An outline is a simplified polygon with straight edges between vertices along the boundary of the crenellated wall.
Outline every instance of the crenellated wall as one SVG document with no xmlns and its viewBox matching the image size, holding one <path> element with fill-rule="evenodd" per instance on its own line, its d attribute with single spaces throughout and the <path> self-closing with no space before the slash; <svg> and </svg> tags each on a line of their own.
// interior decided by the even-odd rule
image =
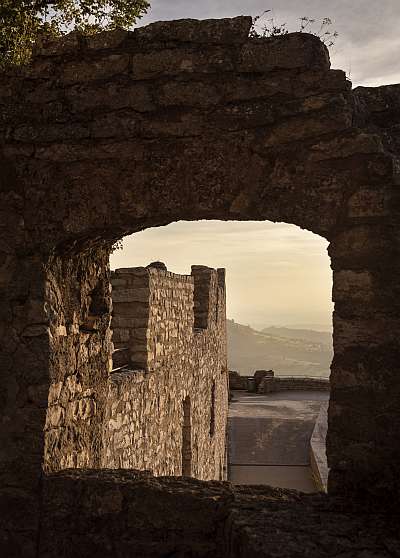
<svg viewBox="0 0 400 558">
<path fill-rule="evenodd" d="M 130 468 L 151 470 L 155 475 L 180 475 L 184 473 L 200 479 L 224 479 L 225 438 L 228 398 L 226 349 L 225 298 L 224 270 L 216 270 L 200 266 L 192 266 L 192 276 L 178 275 L 156 267 L 119 269 L 112 274 L 113 296 L 113 313 L 112 324 L 115 346 L 120 349 L 126 348 L 126 365 L 120 362 L 110 377 L 106 413 L 102 468 Z M 184 446 L 192 467 L 184 471 Z M 187 424 L 184 424 L 184 402 L 186 402 Z M 202 328 L 195 327 L 200 315 Z"/>
</svg>

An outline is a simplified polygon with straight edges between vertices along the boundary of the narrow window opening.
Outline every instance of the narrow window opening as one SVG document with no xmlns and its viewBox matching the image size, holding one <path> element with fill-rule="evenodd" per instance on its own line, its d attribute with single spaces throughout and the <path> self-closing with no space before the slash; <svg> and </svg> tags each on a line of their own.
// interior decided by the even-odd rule
<svg viewBox="0 0 400 558">
<path fill-rule="evenodd" d="M 183 404 L 183 416 L 182 439 L 182 476 L 188 477 L 192 476 L 192 453 L 191 430 L 191 402 L 189 396 L 184 399 Z"/>
<path fill-rule="evenodd" d="M 213 381 L 211 391 L 211 399 L 210 420 L 210 437 L 213 437 L 215 432 L 215 381 Z"/>
<path fill-rule="evenodd" d="M 319 488 L 328 471 L 325 459 L 310 457 L 315 448 L 314 433 L 320 431 L 320 418 L 326 420 L 326 413 L 322 412 L 329 398 L 329 377 L 332 358 L 332 277 L 326 240 L 291 224 L 264 222 L 231 222 L 203 221 L 198 223 L 181 221 L 162 228 L 149 229 L 124 241 L 124 251 L 114 254 L 110 267 L 117 269 L 112 276 L 114 314 L 113 318 L 114 366 L 124 366 L 127 356 L 131 358 L 126 366 L 161 374 L 165 362 L 179 353 L 180 335 L 187 335 L 199 346 L 217 332 L 226 338 L 221 345 L 211 343 L 206 350 L 228 352 L 222 359 L 204 360 L 205 374 L 200 378 L 204 389 L 192 389 L 197 383 L 198 366 L 189 367 L 184 388 L 187 392 L 178 400 L 178 443 L 181 435 L 182 443 L 173 462 L 180 462 L 177 474 L 221 477 L 220 465 L 223 442 L 222 434 L 226 420 L 229 451 L 224 463 L 224 475 L 233 483 L 264 484 L 312 492 Z M 170 269 L 187 277 L 179 280 L 185 285 L 183 298 L 166 289 L 163 299 L 179 320 L 172 328 L 159 328 L 158 314 L 143 314 L 143 304 L 152 305 L 151 284 L 142 282 L 144 264 L 153 259 L 151 266 L 165 271 L 165 265 L 155 262 L 161 252 Z M 224 272 L 219 266 L 227 267 L 228 279 L 226 300 Z M 136 273 L 129 272 L 128 264 L 139 266 Z M 197 452 L 198 442 L 209 451 Z M 323 439 L 320 445 L 322 458 L 325 451 Z M 196 410 L 191 417 L 191 402 Z M 204 409 L 200 418 L 196 409 Z M 131 308 L 139 310 L 136 314 L 130 313 Z M 193 443 L 190 435 L 193 423 Z M 314 460 L 319 470 L 314 472 Z"/>
</svg>

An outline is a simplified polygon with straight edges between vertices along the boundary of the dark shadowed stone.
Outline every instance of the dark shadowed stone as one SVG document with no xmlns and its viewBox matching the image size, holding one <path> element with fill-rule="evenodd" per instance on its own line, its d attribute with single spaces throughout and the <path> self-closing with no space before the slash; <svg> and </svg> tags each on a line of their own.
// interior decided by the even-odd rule
<svg viewBox="0 0 400 558">
<path fill-rule="evenodd" d="M 171 21 L 159 21 L 146 26 L 135 29 L 135 36 L 141 40 L 159 42 L 166 42 L 170 41 L 200 43 L 215 44 L 241 44 L 245 42 L 248 37 L 252 22 L 251 16 L 240 16 L 235 18 L 223 19 L 214 19 L 204 20 L 186 19 Z"/>
</svg>

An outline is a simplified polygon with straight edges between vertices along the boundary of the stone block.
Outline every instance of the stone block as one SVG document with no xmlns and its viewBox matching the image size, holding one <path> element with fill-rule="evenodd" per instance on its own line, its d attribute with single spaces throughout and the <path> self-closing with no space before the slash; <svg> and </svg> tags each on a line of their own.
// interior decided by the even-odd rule
<svg viewBox="0 0 400 558">
<path fill-rule="evenodd" d="M 56 428 L 62 425 L 64 421 L 65 413 L 64 409 L 58 405 L 55 405 L 47 408 L 46 425 L 47 428 Z"/>
<path fill-rule="evenodd" d="M 396 261 L 396 250 L 392 239 L 383 225 L 374 225 L 358 224 L 350 227 L 336 235 L 329 247 L 329 253 L 331 257 L 333 269 L 367 269 L 372 270 L 381 268 L 386 258 L 391 262 Z"/>
<path fill-rule="evenodd" d="M 77 32 L 72 32 L 57 38 L 51 38 L 45 35 L 43 35 L 37 39 L 33 51 L 33 56 L 43 56 L 47 57 L 52 56 L 57 56 L 68 53 L 75 52 L 78 50 L 82 43 L 82 36 Z"/>
<path fill-rule="evenodd" d="M 113 303 L 141 302 L 145 303 L 149 302 L 150 294 L 150 290 L 146 287 L 141 288 L 122 288 L 114 289 L 112 297 L 113 299 Z M 114 306 L 114 312 L 116 312 L 115 305 Z"/>
<path fill-rule="evenodd" d="M 129 341 L 130 337 L 130 331 L 132 331 L 128 328 L 117 328 L 113 330 L 113 342 L 116 343 L 125 343 Z"/>
<path fill-rule="evenodd" d="M 147 366 L 148 360 L 149 362 L 149 356 L 147 350 L 141 350 L 143 351 L 137 350 L 131 350 L 131 363 L 134 364 L 139 364 L 145 366 Z"/>
<path fill-rule="evenodd" d="M 267 132 L 264 142 L 265 147 L 270 147 L 303 140 L 324 134 L 328 129 L 332 132 L 336 132 L 343 131 L 351 127 L 351 113 L 346 111 L 331 111 L 329 115 L 329 123 L 321 121 L 320 117 L 316 115 L 302 115 L 296 116 L 273 125 Z"/>
<path fill-rule="evenodd" d="M 126 287 L 127 283 L 126 279 L 118 277 L 112 275 L 110 279 L 110 284 L 111 282 L 112 287 Z"/>
<path fill-rule="evenodd" d="M 119 74 L 123 74 L 128 71 L 129 63 L 129 58 L 128 54 L 116 54 L 112 53 L 102 58 L 94 60 L 72 61 L 64 66 L 62 73 L 61 80 L 64 84 L 82 83 L 97 80 L 108 79 Z"/>
<path fill-rule="evenodd" d="M 353 156 L 359 154 L 367 154 L 378 153 L 383 151 L 382 139 L 378 135 L 361 132 L 356 135 L 352 135 L 344 137 L 337 137 L 327 140 L 322 140 L 312 146 L 310 158 L 311 161 L 318 161 L 335 158 L 344 158 Z"/>
<path fill-rule="evenodd" d="M 211 83 L 204 83 L 200 81 L 180 82 L 169 81 L 157 91 L 157 103 L 162 106 L 175 106 L 181 104 L 187 107 L 207 107 L 215 105 L 221 100 L 223 93 L 219 91 L 217 87 Z"/>
<path fill-rule="evenodd" d="M 135 37 L 141 41 L 158 42 L 162 43 L 175 41 L 184 43 L 225 44 L 241 44 L 245 42 L 248 37 L 252 21 L 251 16 L 238 16 L 238 17 L 226 19 L 211 19 L 205 20 L 185 19 L 174 21 L 162 21 L 153 23 L 135 30 Z"/>
<path fill-rule="evenodd" d="M 96 110 L 99 106 L 112 110 L 126 109 L 144 113 L 154 110 L 156 106 L 152 99 L 151 90 L 149 86 L 137 83 L 130 83 L 125 85 L 115 84 L 112 81 L 101 86 L 91 84 L 83 88 L 81 84 L 68 88 L 65 93 L 66 99 L 68 99 L 72 111 L 76 114 L 83 113 L 89 109 Z M 112 146 L 105 146 L 105 148 L 112 148 Z"/>
<path fill-rule="evenodd" d="M 302 69 L 300 68 L 328 70 L 330 66 L 330 63 L 328 50 L 317 36 L 304 33 L 292 33 L 286 36 L 256 39 L 247 42 L 242 48 L 240 60 L 238 67 L 239 72 L 260 72 L 264 73 L 279 69 Z"/>
<path fill-rule="evenodd" d="M 30 325 L 25 328 L 22 333 L 22 337 L 31 337 L 50 336 L 50 329 L 48 326 L 40 324 L 36 324 L 34 325 Z"/>
<path fill-rule="evenodd" d="M 334 311 L 333 322 L 334 327 L 333 340 L 335 354 L 339 354 L 344 351 L 349 347 L 375 347 L 380 345 L 384 346 L 389 344 L 398 342 L 398 333 L 400 330 L 400 319 L 395 318 L 379 314 L 364 319 L 360 317 L 347 318 L 343 318 Z"/>
<path fill-rule="evenodd" d="M 135 54 L 132 59 L 131 70 L 132 78 L 136 80 L 144 80 L 166 76 L 170 77 L 180 75 L 189 75 L 198 73 L 205 74 L 215 74 L 221 72 L 232 72 L 235 68 L 235 58 L 231 52 L 224 50 L 220 47 L 214 47 L 207 52 L 188 47 L 180 49 L 165 49 L 160 52 L 155 51 Z"/>
<path fill-rule="evenodd" d="M 113 305 L 113 315 L 125 317 L 130 318 L 146 318 L 149 314 L 149 308 L 148 304 L 141 302 L 115 302 Z"/>
<path fill-rule="evenodd" d="M 147 328 L 149 320 L 148 316 L 142 317 L 133 317 L 121 315 L 116 312 L 112 319 L 112 327 L 117 328 L 125 328 L 129 329 L 134 328 Z"/>
<path fill-rule="evenodd" d="M 86 44 L 89 50 L 107 50 L 116 48 L 120 46 L 128 38 L 133 37 L 134 33 L 123 29 L 117 29 L 110 31 L 104 31 L 85 38 Z"/>
<path fill-rule="evenodd" d="M 132 275 L 140 277 L 148 276 L 148 272 L 147 268 L 143 267 L 134 267 L 132 268 L 119 268 L 114 271 L 115 276 L 124 275 L 128 275 L 128 276 Z"/>
</svg>

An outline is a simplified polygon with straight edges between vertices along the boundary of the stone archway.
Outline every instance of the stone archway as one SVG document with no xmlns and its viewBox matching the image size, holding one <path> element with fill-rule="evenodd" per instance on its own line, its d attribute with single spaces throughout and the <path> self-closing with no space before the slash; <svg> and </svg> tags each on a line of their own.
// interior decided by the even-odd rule
<svg viewBox="0 0 400 558">
<path fill-rule="evenodd" d="M 3 77 L 0 87 L 2 114 L 0 278 L 1 384 L 1 491 L 12 507 L 4 528 L 9 532 L 17 526 L 29 538 L 35 529 L 43 451 L 43 434 L 50 383 L 73 368 L 92 389 L 91 397 L 97 404 L 90 429 L 81 429 L 86 453 L 81 466 L 96 467 L 99 462 L 99 437 L 110 351 L 109 318 L 108 256 L 111 243 L 129 233 L 181 219 L 267 220 L 293 223 L 328 238 L 334 276 L 334 352 L 328 447 L 331 492 L 346 495 L 399 493 L 398 476 L 400 457 L 397 441 L 400 426 L 398 378 L 399 344 L 399 238 L 398 153 L 399 86 L 352 91 L 342 71 L 330 70 L 328 51 L 314 35 L 296 34 L 268 39 L 248 39 L 251 18 L 241 17 L 230 20 L 161 22 L 130 32 L 112 32 L 85 39 L 72 34 L 59 41 L 38 46 L 32 64 L 21 72 Z M 19 523 L 21 505 L 30 514 L 30 521 Z M 97 325 L 89 335 L 87 329 L 88 319 Z"/>
</svg>

